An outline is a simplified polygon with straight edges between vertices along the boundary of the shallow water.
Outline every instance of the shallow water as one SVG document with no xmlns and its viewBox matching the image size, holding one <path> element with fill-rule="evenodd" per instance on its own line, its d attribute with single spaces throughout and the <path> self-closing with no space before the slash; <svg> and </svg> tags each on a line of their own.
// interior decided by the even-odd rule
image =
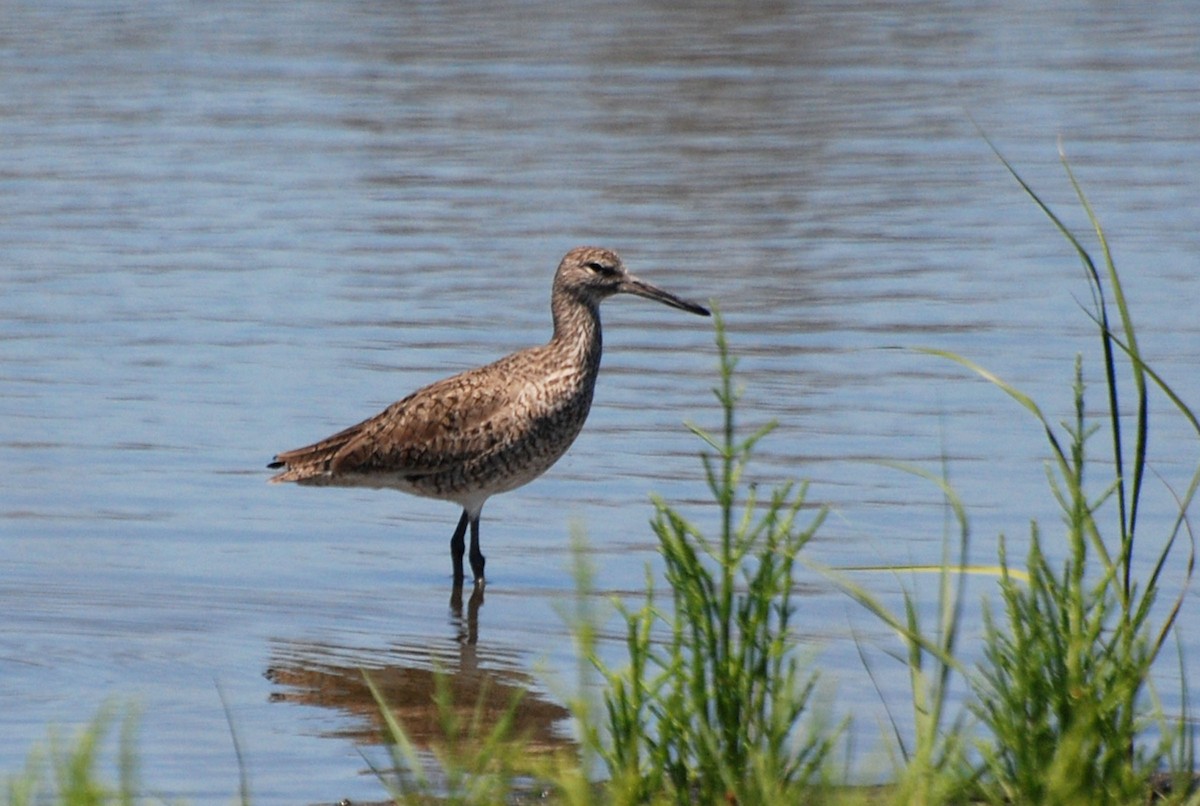
<svg viewBox="0 0 1200 806">
<path fill-rule="evenodd" d="M 77 725 L 111 696 L 139 703 L 146 784 L 162 796 L 226 803 L 237 789 L 237 765 L 217 688 L 228 702 L 260 804 L 380 798 L 357 747 L 370 731 L 353 669 L 372 668 L 420 701 L 439 665 L 464 682 L 531 689 L 532 714 L 549 742 L 576 665 L 562 613 L 572 605 L 571 524 L 586 529 L 600 592 L 639 593 L 652 550 L 650 491 L 711 522 L 693 438 L 681 422 L 715 426 L 712 332 L 705 321 L 635 298 L 605 304 L 606 356 L 589 424 L 568 456 L 536 484 L 489 502 L 482 526 L 490 583 L 475 616 L 449 602 L 447 541 L 458 514 L 448 505 L 379 492 L 266 486 L 268 458 L 356 421 L 424 383 L 547 338 L 549 278 L 561 253 L 580 242 L 616 247 L 633 271 L 684 296 L 715 299 L 726 315 L 745 393 L 747 425 L 778 419 L 756 471 L 760 479 L 810 478 L 812 499 L 833 509 L 810 553 L 827 565 L 935 561 L 945 518 L 932 485 L 868 461 L 893 458 L 936 470 L 944 460 L 973 517 L 974 559 L 992 561 L 997 533 L 1019 541 L 1035 516 L 1049 532 L 1059 523 L 1041 471 L 1047 452 L 1034 423 L 1003 395 L 944 361 L 890 347 L 933 346 L 967 354 L 1037 397 L 1055 422 L 1069 414 L 1072 357 L 1086 350 L 1089 378 L 1099 378 L 1079 261 L 987 150 L 973 118 L 1072 226 L 1087 226 L 1056 159 L 1059 136 L 1107 231 L 1127 287 L 1143 348 L 1186 401 L 1200 401 L 1200 329 L 1193 311 L 1200 200 L 1195 115 L 1200 69 L 1195 13 L 1186 2 L 1139 9 L 1091 4 L 871 4 L 514 5 L 482 11 L 471 4 L 299 3 L 9 4 L 0 20 L 0 451 L 9 479 L 0 491 L 0 771 L 15 771 L 50 724 Z M 812 575 L 801 620 L 845 711 L 882 712 L 848 635 L 851 624 L 883 650 L 890 638 Z M 1197 460 L 1197 440 L 1157 397 L 1151 447 L 1155 472 L 1180 490 Z M 1169 493 L 1153 478 L 1142 523 L 1149 550 L 1169 521 Z M 1200 668 L 1192 595 L 1182 621 L 1187 668 Z M 880 652 L 875 673 L 900 704 L 906 679 Z M 862 748 L 879 734 L 869 716 L 856 722 Z M 863 581 L 890 593 L 897 581 L 881 574 Z M 990 585 L 974 579 L 972 602 Z"/>
</svg>

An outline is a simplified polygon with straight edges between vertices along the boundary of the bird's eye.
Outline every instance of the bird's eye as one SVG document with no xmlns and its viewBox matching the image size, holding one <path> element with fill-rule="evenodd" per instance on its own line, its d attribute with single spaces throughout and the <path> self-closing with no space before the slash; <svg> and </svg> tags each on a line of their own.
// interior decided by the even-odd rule
<svg viewBox="0 0 1200 806">
<path fill-rule="evenodd" d="M 595 261 L 590 261 L 585 263 L 585 267 L 598 274 L 606 276 L 612 276 L 617 274 L 617 269 L 613 266 Z"/>
</svg>

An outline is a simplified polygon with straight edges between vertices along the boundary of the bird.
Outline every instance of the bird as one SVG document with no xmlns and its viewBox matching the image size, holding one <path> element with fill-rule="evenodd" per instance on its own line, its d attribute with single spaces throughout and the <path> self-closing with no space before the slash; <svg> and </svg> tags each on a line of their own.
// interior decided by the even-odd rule
<svg viewBox="0 0 1200 806">
<path fill-rule="evenodd" d="M 479 531 L 482 508 L 491 496 L 513 490 L 538 478 L 563 456 L 580 432 L 590 410 L 602 352 L 600 302 L 617 294 L 628 294 L 646 298 L 696 315 L 710 316 L 708 308 L 679 297 L 629 273 L 615 250 L 585 246 L 568 250 L 554 274 L 551 297 L 553 332 L 548 343 L 516 351 L 490 364 L 465 371 L 423 387 L 371 417 L 312 444 L 277 454 L 267 467 L 281 471 L 269 479 L 271 483 L 389 489 L 457 504 L 463 510 L 450 542 L 454 587 L 462 587 L 465 534 L 470 530 L 470 565 L 476 587 L 485 584 L 485 558 L 480 547 Z"/>
</svg>

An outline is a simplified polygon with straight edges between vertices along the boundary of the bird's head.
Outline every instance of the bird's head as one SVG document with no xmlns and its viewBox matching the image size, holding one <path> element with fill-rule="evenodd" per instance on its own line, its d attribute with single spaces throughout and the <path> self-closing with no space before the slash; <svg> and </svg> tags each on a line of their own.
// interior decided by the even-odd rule
<svg viewBox="0 0 1200 806">
<path fill-rule="evenodd" d="M 626 293 L 654 300 L 691 313 L 708 316 L 710 311 L 701 305 L 678 297 L 630 274 L 625 268 L 621 258 L 612 250 L 595 247 L 577 247 L 568 252 L 559 264 L 554 280 L 555 292 L 565 292 L 589 304 L 597 304 L 604 299 L 617 294 Z"/>
</svg>

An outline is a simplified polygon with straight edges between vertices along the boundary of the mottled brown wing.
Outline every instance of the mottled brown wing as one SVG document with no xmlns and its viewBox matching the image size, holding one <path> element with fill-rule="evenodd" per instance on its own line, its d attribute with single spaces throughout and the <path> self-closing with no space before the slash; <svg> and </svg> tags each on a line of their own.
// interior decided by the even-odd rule
<svg viewBox="0 0 1200 806">
<path fill-rule="evenodd" d="M 393 404 L 379 414 L 312 445 L 278 454 L 270 467 L 286 467 L 285 471 L 272 478 L 273 482 L 301 481 L 327 475 L 394 472 L 412 476 L 423 476 L 447 471 L 494 445 L 504 430 L 499 424 L 512 413 L 524 382 L 510 376 L 511 383 L 495 383 L 505 374 L 480 368 L 434 383 Z"/>
<path fill-rule="evenodd" d="M 350 473 L 395 472 L 416 476 L 445 472 L 490 448 L 503 430 L 497 424 L 515 408 L 509 385 L 496 385 L 494 375 L 489 383 L 476 383 L 473 372 L 433 384 L 393 405 L 367 423 L 334 455 L 329 470 L 334 475 Z"/>
</svg>

